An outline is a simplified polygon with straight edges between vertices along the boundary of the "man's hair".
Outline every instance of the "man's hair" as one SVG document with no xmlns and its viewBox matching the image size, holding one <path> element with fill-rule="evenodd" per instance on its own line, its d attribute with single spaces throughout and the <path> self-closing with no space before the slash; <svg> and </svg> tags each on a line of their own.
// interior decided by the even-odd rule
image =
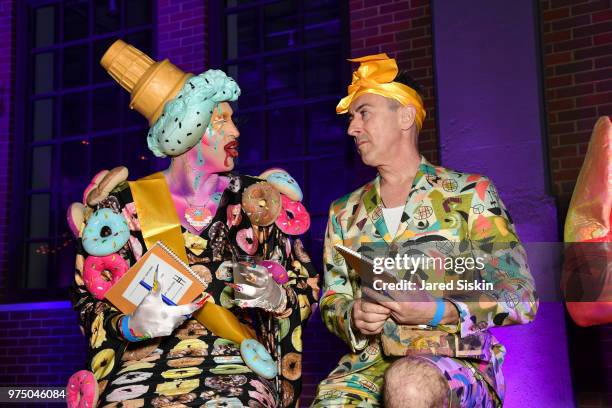
<svg viewBox="0 0 612 408">
<path fill-rule="evenodd" d="M 423 98 L 424 89 L 422 85 L 415 80 L 411 75 L 410 76 L 406 70 L 402 70 L 395 76 L 394 82 L 397 82 L 407 86 L 413 89 L 418 93 L 421 98 Z M 389 99 L 389 108 L 394 111 L 398 109 L 401 105 L 399 102 L 393 99 Z"/>
</svg>

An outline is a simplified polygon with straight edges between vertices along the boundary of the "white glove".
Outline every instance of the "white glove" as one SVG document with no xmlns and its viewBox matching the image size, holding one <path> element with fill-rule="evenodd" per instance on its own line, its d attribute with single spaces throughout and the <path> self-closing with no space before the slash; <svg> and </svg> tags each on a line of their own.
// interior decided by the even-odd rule
<svg viewBox="0 0 612 408">
<path fill-rule="evenodd" d="M 287 300 L 285 291 L 273 278 L 266 267 L 260 265 L 248 266 L 234 264 L 234 295 L 237 304 L 241 307 L 245 307 L 260 308 L 271 312 L 280 313 L 284 311 Z"/>
<path fill-rule="evenodd" d="M 200 308 L 203 304 L 202 302 L 176 306 L 166 305 L 162 299 L 162 292 L 161 283 L 158 282 L 129 317 L 128 326 L 137 336 L 146 336 L 150 338 L 168 336 L 179 326 L 195 311 Z"/>
</svg>

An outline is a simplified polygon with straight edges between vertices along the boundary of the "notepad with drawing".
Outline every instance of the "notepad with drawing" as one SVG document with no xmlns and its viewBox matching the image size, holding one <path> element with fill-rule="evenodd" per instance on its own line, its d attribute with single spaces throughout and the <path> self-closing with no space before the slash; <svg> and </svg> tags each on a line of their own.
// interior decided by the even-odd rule
<svg viewBox="0 0 612 408">
<path fill-rule="evenodd" d="M 105 296 L 113 305 L 124 313 L 131 314 L 149 292 L 149 288 L 153 286 L 154 277 L 156 272 L 162 288 L 162 294 L 166 303 L 173 303 L 178 305 L 190 303 L 204 291 L 206 285 L 196 273 L 167 247 L 162 242 L 158 241 L 133 265 L 119 281 L 108 290 Z"/>
</svg>

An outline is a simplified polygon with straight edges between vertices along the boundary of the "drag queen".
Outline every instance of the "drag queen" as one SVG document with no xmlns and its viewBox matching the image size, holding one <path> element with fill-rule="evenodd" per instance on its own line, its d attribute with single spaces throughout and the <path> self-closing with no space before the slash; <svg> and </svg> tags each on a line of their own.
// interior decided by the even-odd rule
<svg viewBox="0 0 612 408">
<path fill-rule="evenodd" d="M 89 344 L 86 369 L 72 377 L 68 389 L 73 406 L 173 407 L 184 406 L 212 406 L 287 407 L 296 405 L 301 387 L 302 328 L 318 298 L 318 277 L 297 236 L 308 230 L 310 219 L 302 203 L 302 192 L 293 178 L 281 169 L 271 169 L 256 177 L 231 173 L 238 153 L 239 132 L 232 121 L 231 103 L 241 95 L 238 84 L 220 70 L 209 70 L 197 76 L 185 73 L 166 60 L 157 62 L 119 39 L 103 56 L 101 64 L 132 96 L 130 106 L 149 119 L 148 147 L 157 157 L 172 157 L 168 170 L 128 183 L 128 169 L 121 167 L 97 174 L 83 196 L 83 202 L 71 205 L 67 219 L 78 240 L 75 283 L 72 289 L 73 304 Z M 124 315 L 103 298 L 105 291 L 157 241 L 162 241 L 205 282 L 205 292 L 191 304 L 173 306 L 165 304 L 160 294 L 163 289 L 155 286 L 132 315 Z M 265 348 L 259 356 L 271 355 L 266 369 L 245 361 L 245 338 Z M 249 260 L 247 281 L 238 282 L 234 265 L 238 259 Z"/>
</svg>

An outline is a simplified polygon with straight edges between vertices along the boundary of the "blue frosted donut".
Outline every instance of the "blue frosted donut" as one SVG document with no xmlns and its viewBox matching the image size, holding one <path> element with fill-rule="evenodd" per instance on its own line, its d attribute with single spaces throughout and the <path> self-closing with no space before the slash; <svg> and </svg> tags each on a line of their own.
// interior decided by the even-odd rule
<svg viewBox="0 0 612 408">
<path fill-rule="evenodd" d="M 293 201 L 302 201 L 303 197 L 302 191 L 295 179 L 284 170 L 279 168 L 273 168 L 265 171 L 259 177 L 264 179 L 277 188 L 280 192 L 288 197 Z"/>
<path fill-rule="evenodd" d="M 130 234 L 128 225 L 126 219 L 121 215 L 108 208 L 103 208 L 94 212 L 88 220 L 83 232 L 82 239 L 82 243 L 83 247 L 88 254 L 96 256 L 105 256 L 117 252 L 129 239 Z"/>
<path fill-rule="evenodd" d="M 248 339 L 241 342 L 240 349 L 241 355 L 245 363 L 252 371 L 261 376 L 268 379 L 272 379 L 275 378 L 278 372 L 276 363 L 262 344 L 254 339 Z"/>
</svg>

